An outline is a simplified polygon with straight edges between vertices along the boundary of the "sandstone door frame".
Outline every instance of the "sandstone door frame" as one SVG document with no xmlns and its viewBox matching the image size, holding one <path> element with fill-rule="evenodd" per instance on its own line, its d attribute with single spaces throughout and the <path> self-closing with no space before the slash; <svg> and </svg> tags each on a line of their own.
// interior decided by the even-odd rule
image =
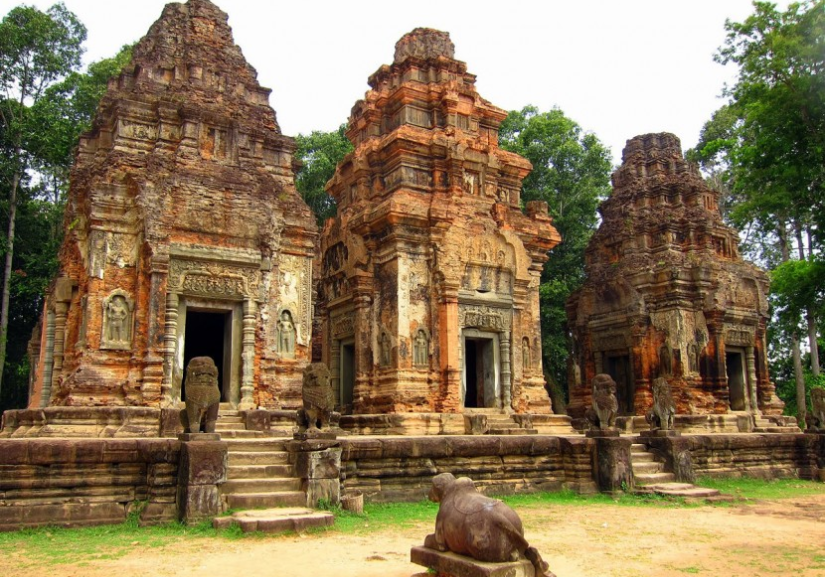
<svg viewBox="0 0 825 577">
<path fill-rule="evenodd" d="M 486 343 L 476 352 L 482 356 L 478 361 L 478 366 L 482 367 L 484 375 L 480 380 L 483 384 L 483 407 L 477 408 L 499 409 L 506 408 L 502 388 L 502 383 L 501 340 L 499 332 L 474 328 L 461 328 L 460 352 L 461 384 L 460 396 L 462 409 L 468 408 L 466 403 L 468 370 L 467 361 L 467 351 L 468 341 L 475 343 Z"/>
</svg>

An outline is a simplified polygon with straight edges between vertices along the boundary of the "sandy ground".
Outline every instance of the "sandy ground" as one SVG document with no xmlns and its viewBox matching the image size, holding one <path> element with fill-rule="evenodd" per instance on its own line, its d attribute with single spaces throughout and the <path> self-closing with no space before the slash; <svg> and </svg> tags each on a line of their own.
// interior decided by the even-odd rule
<svg viewBox="0 0 825 577">
<path fill-rule="evenodd" d="M 672 577 L 690 575 L 759 577 L 764 576 L 825 577 L 825 489 L 821 495 L 774 501 L 753 502 L 725 507 L 632 507 L 613 505 L 568 505 L 517 509 L 523 519 L 528 540 L 537 547 L 558 577 Z M 175 539 L 163 547 L 146 548 L 139 546 L 121 558 L 83 562 L 76 565 L 42 565 L 28 558 L 23 550 L 4 560 L 0 575 L 12 577 L 16 570 L 27 577 L 219 577 L 262 576 L 408 577 L 425 570 L 409 562 L 409 547 L 420 544 L 433 527 L 427 522 L 408 528 L 361 534 L 342 534 L 334 531 L 306 535 L 272 536 L 237 539 Z"/>
</svg>

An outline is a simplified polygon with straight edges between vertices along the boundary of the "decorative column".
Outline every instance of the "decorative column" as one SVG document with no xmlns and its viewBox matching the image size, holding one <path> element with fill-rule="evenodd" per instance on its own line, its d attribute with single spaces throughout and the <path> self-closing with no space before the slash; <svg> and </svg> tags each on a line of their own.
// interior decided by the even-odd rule
<svg viewBox="0 0 825 577">
<path fill-rule="evenodd" d="M 330 384 L 334 392 L 336 402 L 339 406 L 343 405 L 343 391 L 341 391 L 340 374 L 340 340 L 330 336 L 330 359 L 329 363 L 330 377 Z"/>
<path fill-rule="evenodd" d="M 55 333 L 55 316 L 54 311 L 48 310 L 46 317 L 46 347 L 44 359 L 43 376 L 43 389 L 42 389 L 40 406 L 45 407 L 49 405 L 51 394 L 54 355 Z"/>
<path fill-rule="evenodd" d="M 56 388 L 57 383 L 60 378 L 63 364 L 65 341 L 65 333 L 67 318 L 68 306 L 68 302 L 60 301 L 55 302 L 54 321 L 54 345 L 52 377 L 50 391 Z"/>
<path fill-rule="evenodd" d="M 511 350 L 510 343 L 510 332 L 505 330 L 501 332 L 500 337 L 501 361 L 501 373 L 503 404 L 503 408 L 510 411 L 512 402 L 512 388 L 511 367 L 510 354 Z"/>
<path fill-rule="evenodd" d="M 243 322 L 242 355 L 241 397 L 239 409 L 244 410 L 255 409 L 255 404 L 253 395 L 254 391 L 254 358 L 255 336 L 255 326 L 257 306 L 254 300 L 247 298 L 243 304 Z"/>
<path fill-rule="evenodd" d="M 161 401 L 163 408 L 172 405 L 174 367 L 177 345 L 178 319 L 179 313 L 178 309 L 179 305 L 179 297 L 177 293 L 169 292 L 166 296 L 163 357 L 163 376 L 161 386 Z"/>
<path fill-rule="evenodd" d="M 165 367 L 166 329 L 166 321 L 161 327 L 161 313 L 165 308 L 166 303 L 163 296 L 168 293 L 168 277 L 170 265 L 170 259 L 167 246 L 154 246 L 154 253 L 151 258 L 147 308 L 142 314 L 146 320 L 147 326 L 147 334 L 146 353 L 144 359 L 143 379 L 141 386 L 141 394 L 145 403 L 149 404 L 160 403 L 162 407 L 166 401 L 163 395 L 163 384 L 166 377 Z"/>
<path fill-rule="evenodd" d="M 445 282 L 442 283 L 442 294 L 439 305 L 439 317 L 438 322 L 440 339 L 439 350 L 440 369 L 444 379 L 446 396 L 441 400 L 444 412 L 459 412 L 461 408 L 460 392 L 461 388 L 461 338 L 459 322 L 458 284 Z"/>
<path fill-rule="evenodd" d="M 370 374 L 373 369 L 372 359 L 365 356 L 367 348 L 363 345 L 371 339 L 371 332 L 370 328 L 371 322 L 370 306 L 373 300 L 362 286 L 354 297 L 354 313 L 355 325 L 354 329 L 355 353 L 355 371 L 353 387 L 353 413 L 368 411 L 373 409 L 364 407 L 364 399 L 369 399 L 370 395 L 367 389 L 370 382 Z"/>
<path fill-rule="evenodd" d="M 760 413 L 758 406 L 757 391 L 757 376 L 755 362 L 755 354 L 753 346 L 748 346 L 745 350 L 748 394 L 746 396 L 746 404 L 749 400 L 750 407 L 746 407 L 752 414 L 759 415 Z"/>
</svg>

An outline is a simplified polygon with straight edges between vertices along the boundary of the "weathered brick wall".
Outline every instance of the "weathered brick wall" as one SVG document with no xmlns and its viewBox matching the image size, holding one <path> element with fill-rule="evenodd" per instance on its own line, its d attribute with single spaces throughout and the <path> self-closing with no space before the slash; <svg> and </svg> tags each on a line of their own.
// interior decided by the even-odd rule
<svg viewBox="0 0 825 577">
<path fill-rule="evenodd" d="M 408 501 L 426 499 L 434 475 L 447 472 L 472 478 L 481 491 L 492 493 L 530 492 L 541 490 L 551 491 L 566 488 L 579 492 L 596 492 L 593 474 L 593 457 L 596 444 L 590 439 L 526 435 L 522 436 L 469 436 L 342 439 L 342 465 L 345 475 L 344 490 L 361 490 L 369 501 Z"/>
<path fill-rule="evenodd" d="M 176 492 L 180 443 L 175 439 L 5 439 L 0 441 L 0 531 L 46 525 L 73 526 L 118 523 L 124 521 L 133 507 L 140 506 L 140 521 L 149 524 L 176 519 Z"/>
</svg>

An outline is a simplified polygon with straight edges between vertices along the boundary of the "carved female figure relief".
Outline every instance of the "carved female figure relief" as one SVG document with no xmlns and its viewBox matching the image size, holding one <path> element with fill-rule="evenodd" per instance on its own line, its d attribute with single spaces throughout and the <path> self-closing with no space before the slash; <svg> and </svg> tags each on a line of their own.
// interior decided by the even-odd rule
<svg viewBox="0 0 825 577">
<path fill-rule="evenodd" d="M 131 328 L 134 304 L 132 300 L 125 292 L 118 290 L 109 295 L 103 302 L 103 318 L 100 349 L 115 349 L 123 350 L 131 348 L 132 334 Z"/>
<path fill-rule="evenodd" d="M 380 339 L 380 367 L 390 367 L 390 354 L 391 344 L 389 336 L 386 332 L 382 332 Z"/>
<path fill-rule="evenodd" d="M 281 314 L 278 323 L 278 349 L 282 356 L 288 358 L 293 358 L 295 354 L 296 334 L 296 328 L 290 311 L 284 310 Z"/>
<path fill-rule="evenodd" d="M 413 360 L 414 366 L 423 367 L 428 365 L 428 338 L 426 333 L 423 329 L 419 329 L 414 339 L 413 352 Z"/>
<path fill-rule="evenodd" d="M 522 339 L 522 369 L 524 374 L 528 374 L 531 369 L 531 355 L 530 344 L 529 339 L 526 337 Z"/>
</svg>

